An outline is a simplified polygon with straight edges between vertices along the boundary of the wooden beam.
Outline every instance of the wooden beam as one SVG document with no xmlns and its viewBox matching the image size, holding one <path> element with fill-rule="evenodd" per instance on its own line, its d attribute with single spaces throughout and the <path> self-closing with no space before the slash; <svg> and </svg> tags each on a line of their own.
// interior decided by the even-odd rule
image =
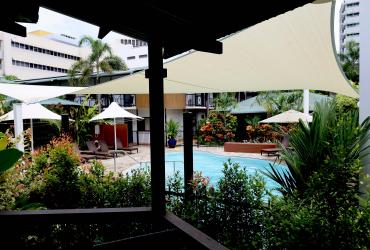
<svg viewBox="0 0 370 250">
<path fill-rule="evenodd" d="M 151 207 L 129 207 L 127 208 L 103 208 L 81 209 L 66 209 L 44 210 L 35 210 L 13 211 L 0 211 L 0 227 L 7 225 L 15 226 L 20 225 L 20 226 L 36 224 L 75 223 L 99 223 L 97 222 L 105 223 L 116 220 L 120 218 L 141 218 L 145 217 L 150 218 L 152 217 Z"/>
<path fill-rule="evenodd" d="M 208 249 L 219 250 L 224 250 L 228 249 L 218 242 L 199 230 L 194 227 L 177 216 L 170 212 L 166 212 L 165 219 L 169 222 L 175 226 L 187 235 L 198 242 L 199 244 Z"/>
</svg>

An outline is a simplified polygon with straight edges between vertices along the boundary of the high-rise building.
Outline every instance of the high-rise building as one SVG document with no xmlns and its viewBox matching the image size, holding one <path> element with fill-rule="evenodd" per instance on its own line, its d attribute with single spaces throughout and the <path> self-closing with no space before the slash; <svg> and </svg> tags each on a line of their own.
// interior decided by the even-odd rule
<svg viewBox="0 0 370 250">
<path fill-rule="evenodd" d="M 342 54 L 345 50 L 345 46 L 348 41 L 354 41 L 359 42 L 360 34 L 359 22 L 360 4 L 360 0 L 344 0 L 340 9 L 340 51 Z"/>
<path fill-rule="evenodd" d="M 86 58 L 89 52 L 88 48 L 79 48 L 77 39 L 70 36 L 62 34 L 59 35 L 40 30 L 27 33 L 27 37 L 22 37 L 3 32 L 0 31 L 0 75 L 14 75 L 20 79 L 26 79 L 52 77 L 66 75 L 68 70 L 72 64 L 81 58 Z"/>
</svg>

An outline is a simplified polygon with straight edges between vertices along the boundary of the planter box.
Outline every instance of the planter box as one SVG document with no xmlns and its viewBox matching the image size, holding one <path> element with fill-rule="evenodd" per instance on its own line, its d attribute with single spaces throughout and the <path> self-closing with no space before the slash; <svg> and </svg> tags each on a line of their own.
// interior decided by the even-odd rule
<svg viewBox="0 0 370 250">
<path fill-rule="evenodd" d="M 271 148 L 275 148 L 278 146 L 274 143 L 251 143 L 233 142 L 226 142 L 224 145 L 224 152 L 233 152 L 252 153 L 260 153 L 262 148 L 263 149 Z"/>
</svg>

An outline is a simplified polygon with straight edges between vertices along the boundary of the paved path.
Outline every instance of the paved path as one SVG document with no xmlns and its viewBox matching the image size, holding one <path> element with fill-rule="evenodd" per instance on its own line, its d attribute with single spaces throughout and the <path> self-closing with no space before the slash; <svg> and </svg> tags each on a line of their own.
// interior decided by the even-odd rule
<svg viewBox="0 0 370 250">
<path fill-rule="evenodd" d="M 132 167 L 139 164 L 141 162 L 145 162 L 150 161 L 150 147 L 147 145 L 138 145 L 139 151 L 138 153 L 127 154 L 123 156 L 117 157 L 116 160 L 117 172 L 121 172 L 125 173 Z M 198 147 L 194 146 L 194 151 L 200 151 L 213 153 L 225 156 L 231 156 L 231 157 L 235 156 L 262 159 L 273 161 L 277 158 L 273 156 L 268 157 L 264 155 L 264 157 L 257 153 L 242 153 L 224 152 L 223 146 L 221 147 Z M 114 171 L 114 158 L 111 159 L 101 160 L 106 169 L 107 172 Z M 183 152 L 183 146 L 178 146 L 174 148 L 166 148 L 166 152 Z"/>
</svg>

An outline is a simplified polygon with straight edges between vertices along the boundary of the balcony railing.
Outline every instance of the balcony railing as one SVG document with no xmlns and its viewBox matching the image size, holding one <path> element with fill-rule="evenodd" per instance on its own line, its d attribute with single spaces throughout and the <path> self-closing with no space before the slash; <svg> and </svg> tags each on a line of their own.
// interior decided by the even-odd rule
<svg viewBox="0 0 370 250">
<path fill-rule="evenodd" d="M 205 94 L 190 94 L 186 95 L 186 106 L 189 107 L 206 107 L 207 105 L 206 99 L 207 101 L 207 99 Z M 213 98 L 208 98 L 208 105 L 211 109 L 212 108 L 214 107 Z"/>
</svg>

